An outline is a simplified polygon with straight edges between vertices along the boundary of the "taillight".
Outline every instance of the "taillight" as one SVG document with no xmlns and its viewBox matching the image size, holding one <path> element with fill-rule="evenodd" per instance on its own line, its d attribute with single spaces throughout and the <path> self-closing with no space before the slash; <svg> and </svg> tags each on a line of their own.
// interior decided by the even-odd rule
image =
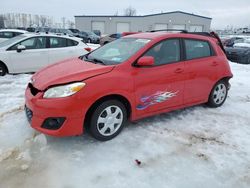
<svg viewBox="0 0 250 188">
<path fill-rule="evenodd" d="M 84 48 L 86 51 L 91 52 L 92 49 L 89 47 Z"/>
</svg>

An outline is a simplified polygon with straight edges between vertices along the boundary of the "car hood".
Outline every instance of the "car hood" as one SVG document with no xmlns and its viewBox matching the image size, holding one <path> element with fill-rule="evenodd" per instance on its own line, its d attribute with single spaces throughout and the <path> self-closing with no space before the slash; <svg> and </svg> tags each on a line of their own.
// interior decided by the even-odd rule
<svg viewBox="0 0 250 188">
<path fill-rule="evenodd" d="M 107 73 L 113 70 L 114 66 L 107 66 L 96 64 L 90 63 L 77 58 L 73 58 L 75 59 L 71 59 L 60 62 L 49 66 L 39 71 L 32 76 L 32 80 L 33 86 L 39 90 L 43 91 L 44 90 L 51 86 L 80 81 L 102 74 Z"/>
</svg>

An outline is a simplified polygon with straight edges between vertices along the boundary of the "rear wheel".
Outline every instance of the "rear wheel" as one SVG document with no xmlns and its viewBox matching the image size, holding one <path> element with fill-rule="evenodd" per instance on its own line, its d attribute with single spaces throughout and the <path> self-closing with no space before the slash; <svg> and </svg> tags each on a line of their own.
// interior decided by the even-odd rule
<svg viewBox="0 0 250 188">
<path fill-rule="evenodd" d="M 227 83 L 225 81 L 221 80 L 222 81 L 217 82 L 215 86 L 213 88 L 210 94 L 209 99 L 207 104 L 209 105 L 207 106 L 214 107 L 218 107 L 222 105 L 225 101 L 227 97 L 228 91 L 227 87 Z"/>
<path fill-rule="evenodd" d="M 5 65 L 1 63 L 0 64 L 0 76 L 2 76 L 6 75 L 7 71 L 7 69 Z"/>
<path fill-rule="evenodd" d="M 109 100 L 102 103 L 98 106 L 96 108 L 93 112 L 90 121 L 90 132 L 95 139 L 102 141 L 106 141 L 111 139 L 118 135 L 121 131 L 124 126 L 124 125 L 127 120 L 127 112 L 125 107 L 120 101 L 114 100 Z"/>
</svg>

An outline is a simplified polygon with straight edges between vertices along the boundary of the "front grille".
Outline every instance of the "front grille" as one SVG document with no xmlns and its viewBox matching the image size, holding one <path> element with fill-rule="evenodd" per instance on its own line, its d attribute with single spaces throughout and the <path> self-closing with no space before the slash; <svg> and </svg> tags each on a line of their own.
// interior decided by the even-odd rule
<svg viewBox="0 0 250 188">
<path fill-rule="evenodd" d="M 25 105 L 25 110 L 26 116 L 29 122 L 30 124 L 31 122 L 31 120 L 33 116 L 33 112 L 26 106 Z"/>
<path fill-rule="evenodd" d="M 41 91 L 36 88 L 30 83 L 29 82 L 28 86 L 30 89 L 31 93 L 34 97 L 36 95 Z"/>
</svg>

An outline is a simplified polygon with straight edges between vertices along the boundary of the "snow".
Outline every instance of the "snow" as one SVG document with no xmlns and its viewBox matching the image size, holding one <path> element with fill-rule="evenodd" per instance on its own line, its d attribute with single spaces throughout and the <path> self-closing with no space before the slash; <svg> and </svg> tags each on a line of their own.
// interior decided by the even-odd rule
<svg viewBox="0 0 250 188">
<path fill-rule="evenodd" d="M 0 187 L 12 188 L 16 187 L 23 188 L 43 187 L 64 188 L 100 187 L 117 188 L 149 188 L 153 187 L 196 188 L 219 188 L 250 187 L 250 77 L 250 66 L 231 63 L 231 67 L 235 77 L 231 81 L 231 87 L 227 101 L 222 107 L 214 109 L 206 107 L 202 105 L 164 114 L 141 120 L 135 123 L 129 123 L 118 137 L 108 142 L 98 142 L 86 134 L 78 137 L 58 138 L 46 136 L 35 131 L 30 127 L 25 117 L 23 109 L 24 97 L 24 90 L 31 75 L 27 74 L 17 75 L 9 75 L 0 78 Z"/>
<path fill-rule="evenodd" d="M 233 47 L 245 47 L 249 48 L 250 47 L 250 43 L 237 43 L 233 45 L 235 46 Z"/>
</svg>

